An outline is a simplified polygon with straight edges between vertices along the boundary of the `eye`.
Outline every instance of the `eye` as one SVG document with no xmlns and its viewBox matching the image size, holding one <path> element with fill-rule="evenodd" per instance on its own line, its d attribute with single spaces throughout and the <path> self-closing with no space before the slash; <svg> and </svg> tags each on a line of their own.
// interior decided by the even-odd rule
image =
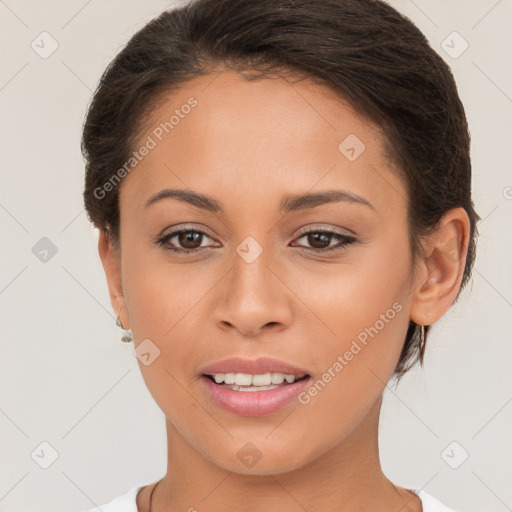
<svg viewBox="0 0 512 512">
<path fill-rule="evenodd" d="M 212 239 L 204 232 L 200 230 L 185 227 L 174 231 L 156 239 L 154 243 L 166 250 L 185 254 L 193 252 L 199 252 L 206 248 L 202 243 L 205 237 Z M 301 247 L 316 252 L 326 252 L 345 249 L 350 244 L 357 242 L 356 238 L 332 230 L 320 229 L 311 229 L 308 231 L 302 231 L 302 236 L 297 239 L 298 240 L 305 238 L 310 247 Z M 338 240 L 338 244 L 333 246 L 331 244 L 333 238 Z M 174 239 L 178 247 L 170 242 Z"/>
<path fill-rule="evenodd" d="M 207 234 L 200 230 L 189 228 L 181 228 L 183 229 L 176 230 L 161 237 L 156 239 L 154 242 L 165 250 L 168 250 L 180 253 L 198 252 L 206 247 L 201 245 L 204 237 L 210 238 Z M 173 246 L 169 243 L 174 239 L 176 239 L 176 243 L 180 245 L 180 247 Z"/>
<path fill-rule="evenodd" d="M 311 245 L 311 247 L 305 247 L 306 249 L 318 252 L 326 252 L 346 249 L 349 244 L 354 244 L 357 240 L 352 236 L 346 235 L 332 230 L 319 229 L 315 229 L 303 232 L 301 237 L 296 240 L 299 240 L 306 237 L 307 243 Z M 330 246 L 333 238 L 337 239 L 339 241 L 337 245 Z"/>
</svg>

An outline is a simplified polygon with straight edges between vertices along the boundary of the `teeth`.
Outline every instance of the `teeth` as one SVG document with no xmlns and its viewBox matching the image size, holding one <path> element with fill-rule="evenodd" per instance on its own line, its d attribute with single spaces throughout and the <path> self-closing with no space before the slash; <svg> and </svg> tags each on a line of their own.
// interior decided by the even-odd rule
<svg viewBox="0 0 512 512">
<path fill-rule="evenodd" d="M 232 373 L 228 373 L 224 375 L 224 383 L 227 384 L 235 384 L 236 376 L 236 374 Z"/>
<path fill-rule="evenodd" d="M 224 384 L 240 386 L 248 386 L 263 387 L 272 385 L 281 384 L 286 380 L 287 383 L 293 383 L 296 379 L 295 375 L 279 373 L 275 373 L 269 373 L 253 375 L 252 374 L 236 373 L 218 373 L 213 376 L 216 383 L 219 384 L 225 383 Z"/>
<path fill-rule="evenodd" d="M 279 384 L 283 383 L 285 379 L 285 375 L 281 373 L 272 373 L 271 376 L 272 374 L 271 380 L 272 378 L 272 384 Z M 296 378 L 292 376 L 294 380 Z"/>
<path fill-rule="evenodd" d="M 252 385 L 255 386 L 267 386 L 271 384 L 272 382 L 271 373 L 265 373 L 267 374 L 257 375 L 253 375 L 252 378 Z M 237 376 L 239 375 L 241 374 L 237 374 Z"/>
<path fill-rule="evenodd" d="M 250 392 L 272 390 L 280 387 L 279 385 L 259 386 L 254 386 L 256 387 L 249 386 L 227 385 L 223 384 L 223 387 L 236 391 Z"/>
<path fill-rule="evenodd" d="M 252 384 L 253 379 L 251 375 L 248 374 L 238 373 L 236 374 L 235 375 L 235 384 L 240 386 L 241 385 L 251 386 Z"/>
</svg>

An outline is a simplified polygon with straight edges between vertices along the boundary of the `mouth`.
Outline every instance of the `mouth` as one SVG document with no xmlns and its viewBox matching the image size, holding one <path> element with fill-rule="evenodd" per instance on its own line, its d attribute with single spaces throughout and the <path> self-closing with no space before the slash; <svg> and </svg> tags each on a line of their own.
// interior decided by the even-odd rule
<svg viewBox="0 0 512 512">
<path fill-rule="evenodd" d="M 268 357 L 262 357 L 253 360 L 235 357 L 200 368 L 200 375 L 206 397 L 219 407 L 233 414 L 241 416 L 263 416 L 275 413 L 293 404 L 297 398 L 310 384 L 311 379 L 310 375 L 306 370 L 292 365 L 284 361 Z"/>
<path fill-rule="evenodd" d="M 269 391 L 293 384 L 309 378 L 309 374 L 304 373 L 296 375 L 278 372 L 269 372 L 260 374 L 238 373 L 228 373 L 203 374 L 202 375 L 221 387 L 235 391 L 248 392 Z"/>
<path fill-rule="evenodd" d="M 298 403 L 298 398 L 310 384 L 311 379 L 308 374 L 301 375 L 285 374 L 277 372 L 262 374 L 227 373 L 203 374 L 202 379 L 206 396 L 216 405 L 227 412 L 240 416 L 248 416 L 257 417 L 277 413 L 285 408 Z"/>
</svg>

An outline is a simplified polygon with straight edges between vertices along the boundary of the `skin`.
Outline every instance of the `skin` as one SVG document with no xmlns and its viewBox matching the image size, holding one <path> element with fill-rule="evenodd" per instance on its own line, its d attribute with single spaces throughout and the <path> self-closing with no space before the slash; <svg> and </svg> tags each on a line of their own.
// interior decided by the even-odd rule
<svg viewBox="0 0 512 512">
<path fill-rule="evenodd" d="M 227 510 L 276 511 L 422 511 L 420 498 L 386 479 L 379 462 L 378 425 L 383 391 L 397 364 L 410 318 L 420 326 L 435 323 L 448 309 L 459 291 L 469 238 L 469 219 L 462 208 L 447 211 L 437 231 L 423 239 L 424 254 L 413 263 L 407 231 L 406 191 L 401 178 L 385 154 L 382 133 L 326 87 L 307 79 L 294 84 L 282 78 L 247 81 L 237 72 L 228 70 L 188 81 L 155 110 L 141 141 L 193 95 L 199 104 L 133 169 L 120 186 L 121 243 L 119 249 L 100 231 L 99 252 L 105 270 L 112 306 L 125 327 L 132 330 L 135 347 L 149 337 L 161 353 L 148 367 L 138 361 L 143 378 L 167 421 L 168 469 L 153 496 L 152 512 L 194 510 L 214 512 Z M 372 325 L 397 302 L 402 310 L 306 405 L 296 402 L 276 413 L 260 417 L 242 417 L 218 408 L 201 387 L 200 367 L 231 357 L 276 357 L 306 370 L 316 382 L 366 327 Z M 340 188 L 365 198 L 374 208 L 346 201 L 323 204 L 309 210 L 281 213 L 278 205 L 284 194 L 302 194 Z M 164 188 L 189 189 L 212 197 L 224 205 L 224 213 L 212 213 L 173 199 L 164 199 L 145 209 L 145 201 Z M 179 255 L 158 246 L 153 240 L 185 225 L 207 233 L 193 243 L 176 236 L 166 244 L 175 247 L 208 247 L 202 252 Z M 298 233 L 299 228 L 332 229 L 358 240 L 330 253 L 322 248 L 340 246 L 339 238 L 317 239 Z M 367 148 L 351 162 L 337 148 L 349 134 L 356 134 Z M 249 265 L 235 250 L 248 235 L 261 245 L 263 253 Z M 261 459 L 249 469 L 236 454 L 249 441 L 262 453 Z M 139 511 L 148 511 L 151 486 L 145 487 L 136 498 Z"/>
</svg>

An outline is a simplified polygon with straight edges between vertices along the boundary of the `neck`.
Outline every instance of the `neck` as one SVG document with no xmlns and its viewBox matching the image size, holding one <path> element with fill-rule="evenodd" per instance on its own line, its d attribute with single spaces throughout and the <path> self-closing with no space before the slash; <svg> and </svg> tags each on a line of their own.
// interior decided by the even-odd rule
<svg viewBox="0 0 512 512">
<path fill-rule="evenodd" d="M 235 473 L 218 466 L 206 458 L 182 437 L 171 423 L 167 420 L 168 456 L 168 469 L 153 496 L 152 511 L 204 510 L 219 512 L 229 509 L 262 512 L 285 510 L 292 512 L 321 512 L 346 512 L 355 510 L 394 511 L 399 509 L 403 512 L 422 510 L 419 498 L 403 489 L 395 487 L 383 474 L 380 464 L 378 444 L 378 425 L 382 397 L 380 397 L 357 428 L 344 440 L 306 465 L 289 472 L 259 475 L 251 475 Z"/>
</svg>

